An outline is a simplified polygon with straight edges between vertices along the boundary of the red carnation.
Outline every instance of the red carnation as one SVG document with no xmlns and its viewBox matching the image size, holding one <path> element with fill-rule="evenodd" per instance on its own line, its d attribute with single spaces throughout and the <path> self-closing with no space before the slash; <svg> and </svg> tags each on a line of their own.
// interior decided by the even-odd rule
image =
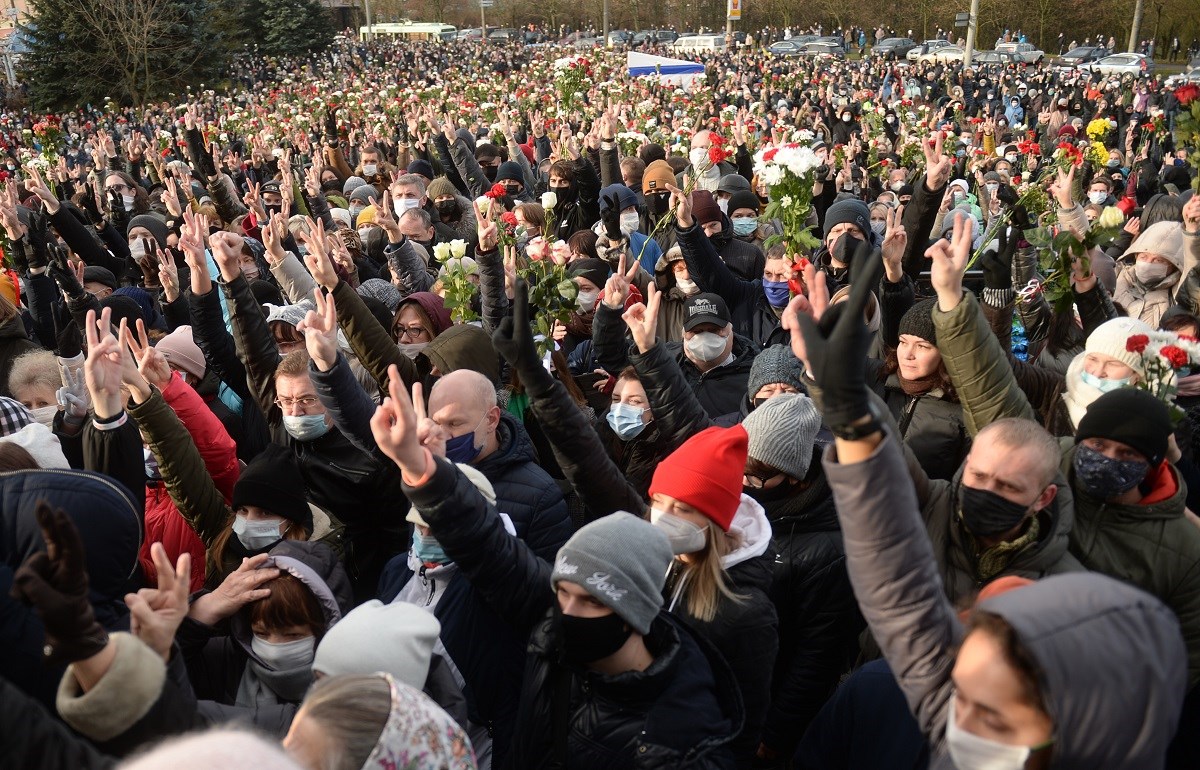
<svg viewBox="0 0 1200 770">
<path fill-rule="evenodd" d="M 764 152 L 763 157 L 764 162 L 772 162 L 778 151 L 778 148 L 772 147 Z"/>
<path fill-rule="evenodd" d="M 1187 107 L 1200 96 L 1200 86 L 1193 84 L 1188 84 L 1175 89 L 1175 95 L 1181 106 Z"/>
<path fill-rule="evenodd" d="M 1173 345 L 1168 345 L 1161 348 L 1160 353 L 1173 367 L 1177 369 L 1186 366 L 1189 362 L 1189 355 L 1182 349 Z"/>
<path fill-rule="evenodd" d="M 1146 335 L 1133 335 L 1128 338 L 1126 344 L 1127 351 L 1141 354 L 1144 352 L 1149 342 L 1149 337 Z"/>
<path fill-rule="evenodd" d="M 797 296 L 804 295 L 805 293 L 803 282 L 799 279 L 795 278 L 788 279 L 788 287 L 792 296 Z"/>
<path fill-rule="evenodd" d="M 501 222 L 509 227 L 515 228 L 518 223 L 514 212 L 506 211 L 501 216 Z"/>
<path fill-rule="evenodd" d="M 507 188 L 502 183 L 495 183 L 488 192 L 485 193 L 485 196 L 490 199 L 498 199 L 507 195 Z"/>
</svg>

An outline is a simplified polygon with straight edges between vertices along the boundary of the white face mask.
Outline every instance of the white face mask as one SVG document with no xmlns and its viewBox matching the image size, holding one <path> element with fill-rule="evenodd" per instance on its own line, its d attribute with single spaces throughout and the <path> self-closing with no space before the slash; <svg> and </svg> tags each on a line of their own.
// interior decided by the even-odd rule
<svg viewBox="0 0 1200 770">
<path fill-rule="evenodd" d="M 401 216 L 407 211 L 413 209 L 418 208 L 420 203 L 419 199 L 407 198 L 398 198 L 393 200 L 393 208 L 398 219 Z"/>
<path fill-rule="evenodd" d="M 685 348 L 692 358 L 703 363 L 710 363 L 718 359 L 725 353 L 726 339 L 715 332 L 700 332 L 685 341 Z"/>
<path fill-rule="evenodd" d="M 998 183 L 986 183 L 985 187 L 990 197 L 994 195 L 998 189 L 999 185 Z"/>
<path fill-rule="evenodd" d="M 124 207 L 126 211 L 132 211 L 134 206 L 135 199 L 135 195 L 122 195 L 122 202 Z"/>
<path fill-rule="evenodd" d="M 145 241 L 141 238 L 135 238 L 129 245 L 130 256 L 133 261 L 138 262 L 142 260 L 146 257 Z"/>
<path fill-rule="evenodd" d="M 639 229 L 640 225 L 640 218 L 637 211 L 621 213 L 619 221 L 622 233 L 627 236 Z"/>
<path fill-rule="evenodd" d="M 1139 261 L 1135 263 L 1135 275 L 1139 282 L 1151 286 L 1157 285 L 1161 281 L 1166 278 L 1170 270 L 1169 266 L 1160 262 L 1147 262 Z"/>
<path fill-rule="evenodd" d="M 415 343 L 398 343 L 398 346 L 401 352 L 408 358 L 413 359 L 421 352 L 422 352 L 429 343 L 427 342 L 419 342 Z"/>
<path fill-rule="evenodd" d="M 850 113 L 843 113 L 841 117 L 842 117 L 842 121 L 847 123 L 850 122 L 852 117 Z"/>
<path fill-rule="evenodd" d="M 363 163 L 363 169 L 364 175 L 367 177 L 375 176 L 378 169 L 377 164 L 373 163 Z"/>
<path fill-rule="evenodd" d="M 256 279 L 260 276 L 260 271 L 258 265 L 254 263 L 250 263 L 242 266 L 242 273 L 248 282 Z"/>
<path fill-rule="evenodd" d="M 255 635 L 251 641 L 251 648 L 254 654 L 274 671 L 291 671 L 310 667 L 315 655 L 315 640 L 313 636 L 309 636 L 283 643 L 274 643 L 268 642 Z"/>
<path fill-rule="evenodd" d="M 370 233 L 372 228 L 368 227 L 364 227 L 357 230 L 361 241 L 365 243 Z"/>
<path fill-rule="evenodd" d="M 949 753 L 955 767 L 959 770 L 1021 770 L 1025 765 L 1032 751 L 1031 747 L 1004 744 L 986 739 L 957 727 L 954 700 L 952 695 L 946 724 L 945 737 Z"/>
<path fill-rule="evenodd" d="M 728 215 L 728 208 L 729 200 L 724 198 L 718 198 L 717 203 L 719 208 L 722 213 Z"/>
<path fill-rule="evenodd" d="M 891 183 L 889 187 L 893 192 L 898 193 L 903 188 L 905 183 L 902 181 L 897 181 Z"/>
<path fill-rule="evenodd" d="M 651 523 L 666 534 L 674 555 L 693 553 L 699 551 L 705 547 L 707 539 L 705 530 L 694 524 L 673 514 L 651 507 L 650 515 Z"/>
<path fill-rule="evenodd" d="M 1010 154 L 1005 154 L 1005 160 L 1011 164 L 1016 162 L 1018 158 L 1016 154 Z"/>
<path fill-rule="evenodd" d="M 707 172 L 711 167 L 707 148 L 692 148 L 689 153 L 689 160 L 694 170 Z"/>
<path fill-rule="evenodd" d="M 686 295 L 690 295 L 696 293 L 698 290 L 698 286 L 691 279 L 676 277 L 676 286 Z"/>
<path fill-rule="evenodd" d="M 1088 198 L 1091 203 L 1099 205 L 1103 203 L 1107 198 L 1107 192 L 1103 191 L 1090 191 L 1088 194 Z"/>
<path fill-rule="evenodd" d="M 58 411 L 58 406 L 53 404 L 42 407 L 29 410 L 34 421 L 52 430 L 54 418 Z"/>
<path fill-rule="evenodd" d="M 232 529 L 240 542 L 247 550 L 260 551 L 281 540 L 281 529 L 282 521 L 251 521 L 243 514 L 237 514 Z"/>
</svg>

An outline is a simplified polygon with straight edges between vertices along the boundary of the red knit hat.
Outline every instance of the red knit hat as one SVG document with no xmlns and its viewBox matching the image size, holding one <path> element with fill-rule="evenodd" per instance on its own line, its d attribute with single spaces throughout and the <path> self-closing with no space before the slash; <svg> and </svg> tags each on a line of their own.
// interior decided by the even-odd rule
<svg viewBox="0 0 1200 770">
<path fill-rule="evenodd" d="M 748 453 L 748 436 L 741 424 L 728 428 L 711 427 L 693 436 L 657 465 L 649 489 L 650 496 L 661 493 L 695 508 L 727 532 L 739 504 L 742 491 L 745 464 Z"/>
</svg>

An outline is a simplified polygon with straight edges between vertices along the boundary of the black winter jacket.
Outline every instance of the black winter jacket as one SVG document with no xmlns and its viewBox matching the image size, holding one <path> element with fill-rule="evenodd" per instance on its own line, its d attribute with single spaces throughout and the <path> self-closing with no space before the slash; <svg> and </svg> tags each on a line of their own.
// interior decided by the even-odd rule
<svg viewBox="0 0 1200 770">
<path fill-rule="evenodd" d="M 755 244 L 746 242 L 734 237 L 731 221 L 727 215 L 722 214 L 722 231 L 709 240 L 727 267 L 737 276 L 746 281 L 761 279 L 765 262 L 765 253 Z"/>
<path fill-rule="evenodd" d="M 767 300 L 763 290 L 762 271 L 751 279 L 741 278 L 719 257 L 711 241 L 695 223 L 691 228 L 677 231 L 678 241 L 691 278 L 703 292 L 712 292 L 722 297 L 727 304 L 735 332 L 750 339 L 761 348 L 791 340 L 788 334 L 781 326 L 780 318 Z"/>
<path fill-rule="evenodd" d="M 515 742 L 506 766 L 512 768 L 555 768 L 555 714 L 567 711 L 566 759 L 573 770 L 628 768 L 728 768 L 733 762 L 727 745 L 742 726 L 742 705 L 737 685 L 720 655 L 666 613 L 659 613 L 645 641 L 656 659 L 647 671 L 608 676 L 561 664 L 551 607 L 554 597 L 549 588 L 552 565 L 536 556 L 523 542 L 507 534 L 500 519 L 471 482 L 450 463 L 436 459 L 436 471 L 422 487 L 405 489 L 448 554 L 477 588 L 520 634 L 530 634 Z"/>
</svg>

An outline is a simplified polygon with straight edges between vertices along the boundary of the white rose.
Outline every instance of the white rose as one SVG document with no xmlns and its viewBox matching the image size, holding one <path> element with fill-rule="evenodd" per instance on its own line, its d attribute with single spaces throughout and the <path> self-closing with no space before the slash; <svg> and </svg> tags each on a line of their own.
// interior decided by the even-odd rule
<svg viewBox="0 0 1200 770">
<path fill-rule="evenodd" d="M 475 199 L 475 202 L 478 207 L 481 214 L 487 217 L 491 203 L 491 200 L 485 196 L 481 196 Z"/>
<path fill-rule="evenodd" d="M 546 191 L 541 196 L 540 202 L 543 208 L 547 210 L 551 210 L 557 205 L 557 194 L 551 191 Z"/>
<path fill-rule="evenodd" d="M 458 258 L 465 257 L 467 245 L 466 241 L 462 239 L 455 239 L 449 242 L 449 248 L 450 252 L 454 257 Z"/>
<path fill-rule="evenodd" d="M 452 252 L 451 245 L 448 243 L 438 243 L 433 246 L 433 254 L 435 259 L 439 262 L 443 262 L 450 257 Z"/>
<path fill-rule="evenodd" d="M 1125 220 L 1124 215 L 1116 206 L 1109 206 L 1104 208 L 1096 221 L 1096 225 L 1100 228 L 1114 228 L 1123 225 Z"/>
</svg>

